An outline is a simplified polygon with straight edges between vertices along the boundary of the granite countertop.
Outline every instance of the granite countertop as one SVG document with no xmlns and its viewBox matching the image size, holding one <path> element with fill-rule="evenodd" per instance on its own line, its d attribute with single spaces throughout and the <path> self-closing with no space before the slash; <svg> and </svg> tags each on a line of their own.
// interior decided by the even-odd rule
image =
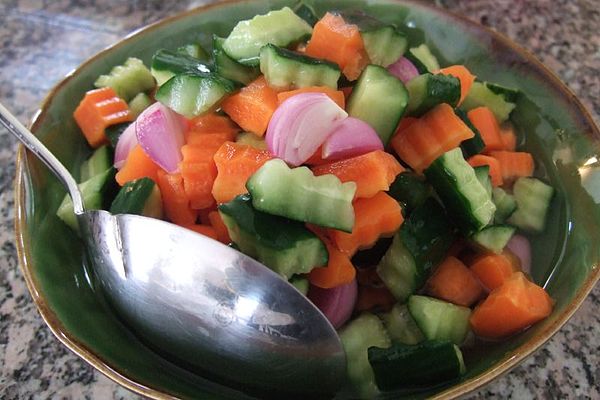
<svg viewBox="0 0 600 400">
<path fill-rule="evenodd" d="M 197 6 L 207 1 L 148 0 L 144 1 L 3 0 L 0 5 L 0 101 L 25 123 L 30 119 L 47 92 L 68 72 L 90 56 L 135 29 L 181 10 Z M 31 299 L 17 264 L 13 224 L 14 218 L 13 183 L 15 172 L 15 141 L 4 128 L 0 128 L 0 263 L 0 399 L 61 398 L 67 399 L 94 398 L 136 399 L 140 397 L 114 383 L 66 349 L 51 333 L 42 320 Z M 597 123 L 600 119 L 600 10 L 597 0 L 538 0 L 532 1 L 496 0 L 438 0 L 438 5 L 452 10 L 505 34 L 538 57 L 563 80 L 582 101 Z M 472 394 L 468 398 L 600 398 L 600 321 L 597 310 L 600 306 L 600 286 L 597 286 L 570 321 L 539 351 L 510 373 Z"/>
</svg>

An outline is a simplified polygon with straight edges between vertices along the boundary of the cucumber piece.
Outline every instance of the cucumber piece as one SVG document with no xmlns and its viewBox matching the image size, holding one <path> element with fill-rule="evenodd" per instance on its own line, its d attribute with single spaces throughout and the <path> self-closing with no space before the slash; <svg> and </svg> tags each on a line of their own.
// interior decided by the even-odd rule
<svg viewBox="0 0 600 400">
<path fill-rule="evenodd" d="M 376 383 L 380 390 L 385 391 L 403 388 L 437 385 L 450 380 L 459 378 L 466 370 L 462 354 L 458 346 L 448 341 L 428 341 L 415 345 L 395 344 L 386 349 L 371 347 L 368 352 L 369 361 L 374 371 Z"/>
<path fill-rule="evenodd" d="M 290 169 L 282 159 L 273 159 L 266 162 L 247 182 L 246 186 L 252 197 L 253 204 L 256 209 L 264 212 L 296 220 L 350 232 L 354 225 L 354 211 L 352 202 L 356 189 L 356 184 L 352 182 L 342 183 L 336 176 L 329 174 L 315 177 L 308 167 L 301 167 Z"/>
<path fill-rule="evenodd" d="M 113 167 L 110 168 L 79 184 L 78 187 L 82 195 L 84 206 L 86 210 L 95 210 L 102 209 L 106 198 L 110 197 L 109 194 L 115 186 L 115 182 L 114 178 L 116 171 Z M 72 200 L 70 196 L 66 194 L 57 210 L 56 214 L 65 224 L 78 233 L 79 230 L 77 218 L 74 212 Z"/>
<path fill-rule="evenodd" d="M 493 91 L 484 83 L 475 81 L 472 85 L 467 96 L 461 104 L 460 109 L 467 111 L 478 107 L 485 106 L 491 110 L 500 124 L 507 120 L 510 114 L 515 107 L 515 103 L 507 101 L 504 96 Z"/>
<path fill-rule="evenodd" d="M 554 189 L 537 178 L 523 177 L 517 180 L 513 187 L 513 194 L 517 204 L 517 208 L 508 219 L 506 222 L 519 228 L 532 233 L 538 233 L 544 230 L 546 218 L 554 193 Z"/>
<path fill-rule="evenodd" d="M 398 175 L 390 186 L 388 194 L 403 205 L 403 210 L 406 215 L 423 203 L 432 193 L 432 187 L 419 175 L 410 171 L 405 171 Z"/>
<path fill-rule="evenodd" d="M 491 251 L 497 254 L 500 254 L 516 231 L 515 227 L 507 225 L 492 225 L 484 228 L 480 231 L 471 236 L 471 240 L 478 246 L 486 250 Z"/>
<path fill-rule="evenodd" d="M 218 105 L 224 97 L 235 90 L 236 86 L 232 81 L 214 74 L 199 75 L 181 74 L 173 77 L 160 87 L 156 93 L 155 98 L 166 106 L 190 119 L 210 110 Z"/>
<path fill-rule="evenodd" d="M 413 295 L 408 299 L 408 308 L 412 316 L 423 333 L 428 340 L 447 340 L 459 346 L 464 340 L 469 330 L 469 319 L 472 311 L 469 308 L 456 305 L 451 303 L 425 296 Z"/>
<path fill-rule="evenodd" d="M 268 44 L 260 49 L 260 70 L 264 75 L 270 86 L 280 90 L 287 90 L 311 86 L 328 86 L 337 90 L 337 83 L 341 73 L 339 66 L 331 62 L 302 55 L 276 46 L 272 44 Z"/>
<path fill-rule="evenodd" d="M 406 51 L 408 46 L 408 39 L 406 35 L 398 30 L 394 26 L 388 25 L 365 31 L 361 30 L 361 36 L 367 53 L 372 64 L 386 67 L 398 60 Z"/>
<path fill-rule="evenodd" d="M 412 345 L 422 342 L 425 338 L 423 334 L 410 313 L 406 304 L 401 304 L 397 303 L 388 313 L 384 314 L 383 319 L 384 323 L 389 335 L 393 342 Z"/>
<path fill-rule="evenodd" d="M 187 73 L 193 75 L 203 75 L 210 74 L 212 68 L 207 64 L 196 58 L 183 54 L 164 49 L 159 49 L 154 55 L 152 59 L 151 70 L 152 76 L 156 79 L 158 86 L 162 86 L 169 80 L 176 75 Z"/>
<path fill-rule="evenodd" d="M 132 122 L 124 122 L 106 127 L 105 134 L 109 140 L 111 147 L 116 148 L 119 139 L 121 135 L 127 128 Z"/>
<path fill-rule="evenodd" d="M 104 172 L 112 167 L 113 161 L 113 155 L 111 149 L 106 145 L 104 145 L 95 150 L 90 157 L 81 165 L 80 170 L 80 182 L 86 181 L 95 176 Z"/>
<path fill-rule="evenodd" d="M 254 67 L 250 67 L 239 63 L 227 55 L 223 49 L 224 38 L 213 35 L 213 58 L 215 71 L 220 75 L 226 78 L 240 83 L 246 85 L 256 79 L 260 74 L 259 68 Z"/>
<path fill-rule="evenodd" d="M 460 98 L 460 81 L 453 76 L 440 74 L 435 75 L 427 73 L 419 76 L 409 81 L 406 85 L 409 95 L 409 99 L 407 109 L 407 115 L 416 116 L 420 116 L 433 108 L 438 104 L 445 103 L 455 107 Z"/>
<path fill-rule="evenodd" d="M 412 294 L 416 291 L 419 283 L 423 280 L 419 275 L 414 257 L 406 247 L 399 233 L 395 233 L 392 244 L 387 251 L 378 264 L 376 270 L 378 275 L 382 281 L 397 300 L 403 302 Z"/>
<path fill-rule="evenodd" d="M 486 226 L 493 218 L 496 208 L 490 195 L 478 180 L 473 169 L 464 159 L 460 147 L 447 152 L 435 160 L 424 172 L 428 180 L 436 191 L 442 202 L 449 212 L 459 229 L 468 236 Z"/>
<path fill-rule="evenodd" d="M 517 208 L 517 203 L 514 197 L 501 188 L 497 187 L 492 190 L 492 197 L 493 201 L 496 206 L 496 212 L 494 216 L 494 222 L 499 223 L 504 223 L 513 213 Z"/>
<path fill-rule="evenodd" d="M 318 18 L 314 9 L 311 5 L 307 4 L 303 1 L 299 1 L 293 9 L 296 15 L 297 15 L 305 21 L 312 27 L 318 22 Z"/>
<path fill-rule="evenodd" d="M 473 167 L 477 179 L 481 184 L 489 195 L 492 196 L 493 187 L 492 186 L 491 178 L 489 174 L 490 166 L 486 165 L 479 166 Z"/>
<path fill-rule="evenodd" d="M 110 210 L 111 214 L 131 214 L 140 215 L 160 219 L 163 217 L 162 199 L 158 185 L 150 178 L 143 178 L 128 182 L 121 188 L 111 205 Z"/>
<path fill-rule="evenodd" d="M 380 319 L 374 315 L 369 313 L 363 313 L 358 317 L 351 321 L 340 330 L 339 334 L 346 356 L 347 374 L 349 383 L 360 398 L 373 398 L 378 392 L 373 371 L 368 358 L 368 348 L 375 347 L 385 348 L 391 345 L 389 337 Z"/>
<path fill-rule="evenodd" d="M 188 56 L 203 61 L 207 61 L 210 57 L 208 53 L 200 44 L 196 43 L 191 43 L 193 44 L 188 44 L 181 46 L 177 48 L 176 53 Z"/>
<path fill-rule="evenodd" d="M 259 64 L 259 56 L 261 48 L 267 44 L 271 44 L 281 47 L 287 47 L 292 44 L 300 41 L 310 36 L 312 32 L 312 27 L 305 21 L 297 15 L 289 8 L 289 7 L 285 7 L 279 10 L 272 11 L 264 15 L 259 15 L 249 20 L 241 21 L 235 26 L 223 44 L 224 51 L 231 57 L 241 63 L 247 65 L 255 66 Z"/>
<path fill-rule="evenodd" d="M 268 150 L 266 142 L 263 138 L 257 136 L 257 135 L 250 132 L 239 132 L 236 137 L 236 142 L 240 144 L 248 145 L 257 149 L 262 150 Z"/>
<path fill-rule="evenodd" d="M 152 99 L 145 93 L 141 92 L 136 95 L 128 104 L 129 108 L 135 119 L 148 107 L 152 104 Z"/>
<path fill-rule="evenodd" d="M 484 82 L 485 86 L 491 91 L 496 94 L 502 96 L 505 101 L 512 103 L 516 103 L 521 93 L 518 89 L 510 88 L 497 84 L 489 82 Z"/>
<path fill-rule="evenodd" d="M 293 285 L 296 289 L 304 295 L 306 296 L 308 292 L 309 288 L 309 282 L 307 278 L 301 275 L 294 275 L 289 279 L 289 283 Z"/>
<path fill-rule="evenodd" d="M 102 75 L 93 83 L 97 88 L 106 87 L 110 87 L 114 89 L 118 96 L 127 102 L 133 98 L 136 94 L 150 90 L 155 87 L 155 82 L 151 73 L 141 60 L 136 58 L 131 57 L 127 59 L 123 65 L 119 65 L 113 68 L 108 75 Z"/>
<path fill-rule="evenodd" d="M 231 201 L 217 206 L 220 214 L 232 240 L 243 253 L 258 260 L 287 279 L 295 274 L 308 273 L 314 267 L 328 264 L 328 252 L 323 242 L 300 222 L 262 212 L 254 208 L 252 204 L 252 199 L 248 194 L 238 196 Z"/>
<path fill-rule="evenodd" d="M 455 113 L 467 126 L 475 135 L 471 138 L 463 141 L 460 145 L 462 151 L 465 158 L 466 159 L 477 154 L 481 153 L 485 147 L 485 144 L 481 135 L 479 131 L 472 123 L 465 112 L 460 109 L 455 109 Z"/>
<path fill-rule="evenodd" d="M 374 128 L 385 146 L 389 141 L 395 131 L 399 121 L 403 115 L 408 103 L 408 91 L 400 80 L 391 74 L 383 67 L 372 65 L 368 65 L 361 74 L 348 100 L 347 111 L 350 116 L 363 120 Z"/>
<path fill-rule="evenodd" d="M 420 46 L 409 49 L 404 56 L 415 65 L 420 74 L 429 73 L 433 73 L 437 72 L 441 68 L 437 59 L 426 44 L 421 44 Z"/>
</svg>

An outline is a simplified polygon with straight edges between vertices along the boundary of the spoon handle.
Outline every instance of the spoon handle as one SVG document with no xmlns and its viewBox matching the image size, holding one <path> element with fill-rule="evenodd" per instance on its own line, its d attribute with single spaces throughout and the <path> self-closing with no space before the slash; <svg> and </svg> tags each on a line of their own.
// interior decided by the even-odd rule
<svg viewBox="0 0 600 400">
<path fill-rule="evenodd" d="M 0 123 L 6 127 L 11 134 L 12 134 L 40 159 L 45 163 L 67 189 L 73 201 L 74 209 L 75 214 L 79 215 L 85 211 L 82 197 L 76 182 L 70 173 L 58 159 L 26 128 L 0 103 Z"/>
</svg>

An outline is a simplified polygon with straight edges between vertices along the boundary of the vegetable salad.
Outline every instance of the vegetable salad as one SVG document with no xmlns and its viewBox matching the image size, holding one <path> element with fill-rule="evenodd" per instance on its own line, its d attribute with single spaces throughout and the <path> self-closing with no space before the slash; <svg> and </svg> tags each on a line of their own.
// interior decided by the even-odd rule
<svg viewBox="0 0 600 400">
<path fill-rule="evenodd" d="M 270 267 L 308 296 L 339 332 L 347 356 L 349 391 L 367 399 L 382 391 L 420 388 L 458 379 L 467 370 L 461 350 L 471 336 L 501 341 L 550 315 L 554 301 L 528 277 L 532 256 L 528 237 L 543 230 L 554 189 L 535 175 L 536 165 L 532 154 L 518 150 L 524 139 L 510 121 L 520 91 L 481 80 L 465 65 L 440 66 L 431 49 L 423 43 L 411 43 L 401 29 L 361 13 L 328 12 L 320 16 L 302 2 L 293 9 L 286 7 L 238 23 L 226 38 L 214 36 L 210 53 L 194 42 L 178 48 L 157 50 L 150 66 L 133 57 L 99 77 L 74 112 L 74 118 L 94 152 L 79 171 L 86 207 L 162 218 L 232 246 Z M 78 227 L 66 197 L 57 215 L 76 231 Z"/>
</svg>

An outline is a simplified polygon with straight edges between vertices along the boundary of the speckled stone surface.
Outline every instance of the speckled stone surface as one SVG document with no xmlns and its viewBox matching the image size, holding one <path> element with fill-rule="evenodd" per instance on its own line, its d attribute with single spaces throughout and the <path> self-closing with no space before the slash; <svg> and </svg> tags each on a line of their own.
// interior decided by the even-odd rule
<svg viewBox="0 0 600 400">
<path fill-rule="evenodd" d="M 181 10 L 199 5 L 204 1 L 151 0 L 147 1 L 41 0 L 1 0 L 0 5 L 0 101 L 17 114 L 22 122 L 27 122 L 37 108 L 47 91 L 68 72 L 88 57 L 135 29 Z M 140 397 L 113 383 L 70 352 L 55 339 L 38 314 L 29 294 L 17 264 L 13 224 L 14 215 L 13 192 L 15 142 L 4 129 L 0 127 L 0 399 L 136 399 Z M 564 81 L 582 101 L 598 123 L 600 117 L 600 2 L 596 0 L 536 0 L 532 1 L 506 0 L 439 0 L 439 5 L 502 32 L 538 57 Z M 508 374 L 469 396 L 473 399 L 494 398 L 581 398 L 600 399 L 600 316 L 600 286 L 597 286 L 571 320 L 544 346 L 532 357 Z"/>
</svg>

